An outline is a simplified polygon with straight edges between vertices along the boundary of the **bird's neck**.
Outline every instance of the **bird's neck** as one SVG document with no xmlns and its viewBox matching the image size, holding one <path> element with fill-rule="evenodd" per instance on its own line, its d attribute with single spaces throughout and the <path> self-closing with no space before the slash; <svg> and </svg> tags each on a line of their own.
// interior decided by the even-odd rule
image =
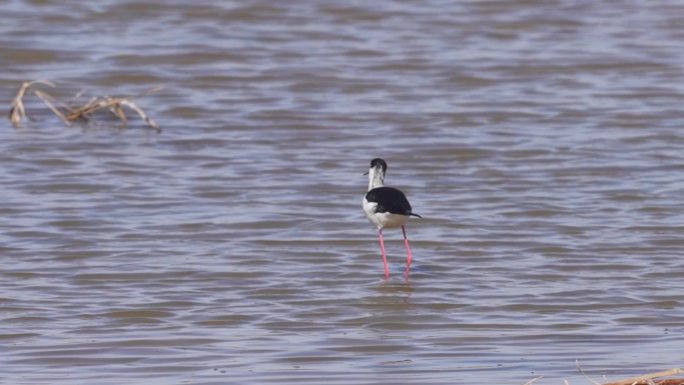
<svg viewBox="0 0 684 385">
<path fill-rule="evenodd" d="M 369 184 L 368 189 L 369 191 L 375 188 L 382 187 L 384 186 L 384 174 L 381 170 L 375 169 L 370 169 L 369 172 Z"/>
</svg>

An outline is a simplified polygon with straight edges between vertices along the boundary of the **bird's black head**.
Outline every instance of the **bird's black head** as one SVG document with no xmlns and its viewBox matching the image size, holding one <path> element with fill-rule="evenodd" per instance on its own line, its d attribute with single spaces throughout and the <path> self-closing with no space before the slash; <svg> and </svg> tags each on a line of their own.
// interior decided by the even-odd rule
<svg viewBox="0 0 684 385">
<path fill-rule="evenodd" d="M 387 168 L 387 164 L 383 159 L 379 158 L 374 158 L 370 163 L 370 167 L 373 168 L 380 166 L 382 168 L 382 172 L 385 173 L 386 173 Z"/>
</svg>

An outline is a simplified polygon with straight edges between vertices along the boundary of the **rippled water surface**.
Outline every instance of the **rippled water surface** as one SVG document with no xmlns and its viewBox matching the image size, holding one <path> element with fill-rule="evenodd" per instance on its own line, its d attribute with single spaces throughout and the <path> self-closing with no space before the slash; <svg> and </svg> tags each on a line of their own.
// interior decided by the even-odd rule
<svg viewBox="0 0 684 385">
<path fill-rule="evenodd" d="M 0 86 L 6 108 L 23 80 L 54 80 L 57 95 L 132 95 L 162 85 L 160 92 L 135 99 L 164 129 L 157 135 L 133 117 L 125 130 L 107 116 L 67 128 L 35 99 L 27 98 L 30 120 L 18 129 L 0 122 L 0 382 L 10 384 L 243 384 L 247 383 L 348 384 L 520 384 L 544 374 L 537 384 L 588 383 L 577 371 L 576 360 L 591 377 L 612 379 L 684 365 L 684 131 L 684 3 L 651 1 L 302 1 L 96 1 L 4 0 L 0 32 Z M 392 276 L 385 282 L 375 231 L 360 210 L 368 164 L 376 156 L 389 161 L 387 184 L 402 188 L 423 220 L 412 218 L 408 229 L 415 265 L 408 283 L 401 278 L 405 256 L 400 230 L 385 231 Z"/>
</svg>

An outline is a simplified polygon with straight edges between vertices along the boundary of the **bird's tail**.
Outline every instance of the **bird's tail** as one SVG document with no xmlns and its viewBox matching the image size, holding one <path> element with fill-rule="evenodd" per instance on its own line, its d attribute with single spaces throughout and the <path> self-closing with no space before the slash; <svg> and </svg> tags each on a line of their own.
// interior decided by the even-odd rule
<svg viewBox="0 0 684 385">
<path fill-rule="evenodd" d="M 421 217 L 420 215 L 413 213 L 408 214 L 411 216 L 414 216 L 422 219 L 422 215 Z"/>
</svg>

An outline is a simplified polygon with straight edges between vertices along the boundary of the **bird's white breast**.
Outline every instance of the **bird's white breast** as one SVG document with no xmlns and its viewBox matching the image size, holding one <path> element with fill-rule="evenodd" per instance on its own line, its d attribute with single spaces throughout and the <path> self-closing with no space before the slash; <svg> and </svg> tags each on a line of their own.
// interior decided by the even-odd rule
<svg viewBox="0 0 684 385">
<path fill-rule="evenodd" d="M 377 213 L 376 210 L 378 204 L 375 202 L 368 202 L 364 196 L 363 203 L 363 209 L 366 215 L 370 221 L 376 225 L 379 229 L 383 228 L 402 227 L 406 222 L 409 217 L 404 215 L 398 214 L 394 214 L 385 212 L 383 213 Z"/>
</svg>

